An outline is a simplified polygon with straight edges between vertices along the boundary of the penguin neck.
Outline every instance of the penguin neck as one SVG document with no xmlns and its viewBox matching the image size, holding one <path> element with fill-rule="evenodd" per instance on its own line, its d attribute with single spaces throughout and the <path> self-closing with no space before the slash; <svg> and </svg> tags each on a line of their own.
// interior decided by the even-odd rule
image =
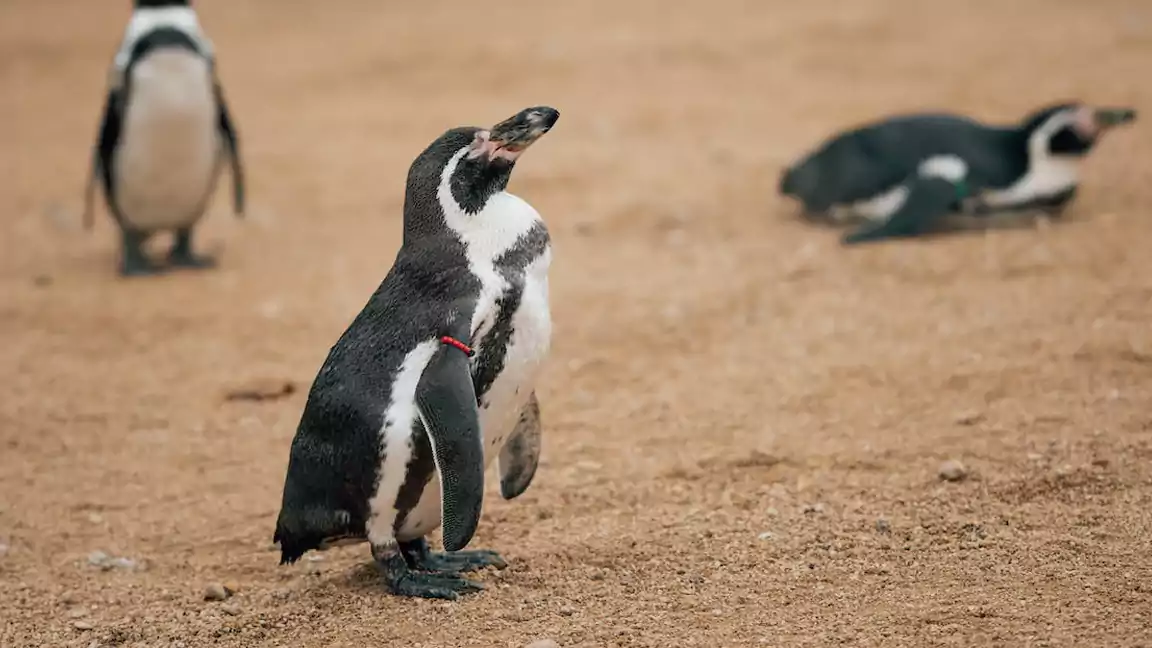
<svg viewBox="0 0 1152 648">
<path fill-rule="evenodd" d="M 132 52 L 138 42 L 148 34 L 159 29 L 168 29 L 180 32 L 186 35 L 206 57 L 211 58 L 213 54 L 213 44 L 202 31 L 196 12 L 188 5 L 165 5 L 163 6 L 141 6 L 134 11 L 125 31 L 120 47 L 115 57 L 114 64 L 115 69 L 122 71 L 128 66 Z"/>
<path fill-rule="evenodd" d="M 1007 175 L 1001 181 L 1007 181 L 1013 176 L 1024 173 L 1031 167 L 1037 157 L 1045 157 L 1046 149 L 1043 142 L 1037 141 L 1035 137 L 1036 129 L 1028 124 L 1018 124 L 992 129 L 991 134 L 991 140 L 995 149 L 1000 152 L 998 158 L 1008 163 L 1002 172 Z"/>
<path fill-rule="evenodd" d="M 463 237 L 465 232 L 475 233 L 484 230 L 492 212 L 505 203 L 506 189 L 513 165 L 505 161 L 490 162 L 468 159 L 466 148 L 458 151 L 451 157 L 437 175 L 425 174 L 410 179 L 404 207 L 404 241 L 409 242 L 424 237 L 441 233 L 446 225 L 458 235 Z M 441 219 L 428 217 L 433 205 L 437 206 Z"/>
<path fill-rule="evenodd" d="M 490 161 L 479 161 L 470 159 L 467 155 L 457 154 L 455 168 L 445 167 L 445 174 L 448 178 L 451 193 L 457 205 L 469 214 L 477 214 L 483 211 L 490 199 L 506 189 L 514 164 L 509 161 L 498 159 Z"/>
<path fill-rule="evenodd" d="M 433 175 L 422 178 L 420 193 L 407 202 L 405 216 L 405 240 L 415 242 L 416 238 L 427 235 L 438 236 L 448 233 L 464 244 L 470 259 L 477 262 L 483 258 L 487 264 L 509 249 L 541 222 L 539 215 L 529 204 L 505 190 L 511 165 L 494 172 L 476 167 L 477 163 L 466 158 L 467 150 L 461 150 L 450 159 L 437 178 Z M 430 201 L 425 192 L 433 182 Z M 439 210 L 429 210 L 432 200 Z M 440 218 L 430 217 L 430 213 L 438 212 Z M 472 162 L 473 167 L 466 166 L 466 162 Z"/>
<path fill-rule="evenodd" d="M 1049 146 L 1050 134 L 1046 128 L 1030 121 L 1011 127 L 996 129 L 995 136 L 1000 144 L 998 162 L 991 164 L 985 169 L 986 181 L 992 189 L 983 199 L 992 207 L 1001 207 L 1025 204 L 1040 198 L 1060 194 L 1077 185 L 1079 181 L 1079 161 L 1078 157 L 1051 153 Z"/>
</svg>

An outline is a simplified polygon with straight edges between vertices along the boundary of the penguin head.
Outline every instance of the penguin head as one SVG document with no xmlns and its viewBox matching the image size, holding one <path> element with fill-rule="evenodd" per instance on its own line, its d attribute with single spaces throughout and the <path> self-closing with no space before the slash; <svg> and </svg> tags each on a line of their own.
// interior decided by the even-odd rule
<svg viewBox="0 0 1152 648">
<path fill-rule="evenodd" d="M 1043 140 L 1048 154 L 1058 156 L 1082 156 L 1088 153 L 1103 134 L 1107 131 L 1135 120 L 1136 114 L 1135 109 L 1111 107 L 1096 107 L 1077 102 L 1067 102 L 1048 106 L 1035 112 L 1026 118 L 1022 130 L 1031 139 L 1037 137 Z"/>
<path fill-rule="evenodd" d="M 541 106 L 527 108 L 489 128 L 473 127 L 459 127 L 451 129 L 440 136 L 419 155 L 409 169 L 407 202 L 414 203 L 430 198 L 425 193 L 435 192 L 451 166 L 451 176 L 448 180 L 452 194 L 459 206 L 469 213 L 475 213 L 481 210 L 491 196 L 505 189 L 517 160 L 529 147 L 552 128 L 559 118 L 559 112 L 552 107 Z"/>
</svg>

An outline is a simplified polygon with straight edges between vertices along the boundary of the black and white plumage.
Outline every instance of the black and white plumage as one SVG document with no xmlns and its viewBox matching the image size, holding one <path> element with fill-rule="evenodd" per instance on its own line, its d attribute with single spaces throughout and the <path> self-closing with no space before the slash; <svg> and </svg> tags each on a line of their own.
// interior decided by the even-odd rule
<svg viewBox="0 0 1152 648">
<path fill-rule="evenodd" d="M 174 231 L 175 239 L 168 258 L 171 265 L 199 268 L 214 266 L 212 258 L 195 254 L 192 249 L 192 229 L 202 216 L 213 193 L 225 155 L 231 160 L 234 210 L 242 216 L 244 205 L 244 178 L 235 126 L 218 79 L 213 45 L 202 30 L 197 15 L 187 0 L 138 0 L 113 63 L 101 123 L 94 151 L 85 208 L 85 225 L 91 227 L 95 185 L 98 177 L 109 209 L 122 233 L 122 275 L 150 274 L 162 268 L 144 255 L 143 246 L 152 233 Z"/>
<path fill-rule="evenodd" d="M 518 156 L 556 123 L 560 113 L 549 107 L 529 108 L 491 128 L 460 127 L 446 131 L 413 161 L 407 178 L 403 241 L 390 272 L 330 351 L 311 388 L 292 446 L 274 540 L 280 544 L 282 564 L 296 562 L 306 551 L 367 540 L 389 590 L 400 595 L 451 599 L 479 588 L 459 573 L 488 565 L 503 567 L 504 561 L 492 551 L 461 551 L 471 539 L 480 518 L 486 466 L 498 455 L 503 498 L 518 497 L 532 482 L 540 451 L 540 414 L 534 386 L 551 345 L 548 280 L 552 249 L 547 228 L 534 208 L 505 189 Z M 425 537 L 442 525 L 445 553 L 431 553 Z"/>
<path fill-rule="evenodd" d="M 869 222 L 843 238 L 849 244 L 890 238 L 919 236 L 934 231 L 942 217 L 954 212 L 985 216 L 995 213 L 1035 209 L 1057 212 L 1073 199 L 1079 186 L 1081 162 L 1105 131 L 1135 119 L 1135 110 L 1123 108 L 1095 108 L 1079 103 L 1059 103 L 1035 111 L 1017 125 L 995 126 L 954 114 L 924 113 L 891 117 L 837 134 L 783 172 L 779 186 L 780 193 L 800 200 L 808 216 L 821 216 L 837 221 L 863 220 Z"/>
</svg>

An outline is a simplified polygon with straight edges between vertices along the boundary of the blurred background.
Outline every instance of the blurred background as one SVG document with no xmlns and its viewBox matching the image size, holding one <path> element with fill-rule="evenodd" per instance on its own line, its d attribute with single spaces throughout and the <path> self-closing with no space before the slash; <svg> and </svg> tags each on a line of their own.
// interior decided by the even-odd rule
<svg viewBox="0 0 1152 648">
<path fill-rule="evenodd" d="M 118 233 L 101 204 L 93 232 L 80 228 L 83 193 L 111 61 L 131 12 L 127 1 L 3 0 L 0 4 L 0 645 L 5 646 L 359 646 L 367 639 L 416 646 L 520 646 L 545 637 L 567 646 L 982 644 L 1136 645 L 1152 611 L 1152 494 L 1151 183 L 1152 132 L 1143 121 L 1110 135 L 1089 159 L 1080 196 L 1065 220 L 1050 226 L 845 250 L 834 231 L 805 224 L 775 192 L 779 170 L 834 131 L 893 112 L 935 108 L 1006 123 L 1057 99 L 1151 108 L 1152 6 L 1143 0 L 889 0 L 501 3 L 242 0 L 196 2 L 239 132 L 249 183 L 249 219 L 232 219 L 224 177 L 198 245 L 221 256 L 219 270 L 126 281 L 116 277 Z M 488 125 L 539 103 L 560 109 L 558 126 L 520 160 L 509 188 L 539 209 L 553 232 L 554 350 L 540 395 L 546 429 L 544 460 L 531 490 L 512 503 L 499 500 L 493 478 L 475 546 L 501 551 L 512 566 L 483 578 L 488 591 L 457 604 L 392 599 L 381 593 L 362 545 L 282 568 L 270 543 L 289 447 L 307 390 L 327 351 L 389 269 L 400 241 L 404 177 L 412 158 L 449 126 Z M 237 592 L 225 603 L 201 600 L 215 582 Z M 963 466 L 955 482 L 939 478 L 945 461 Z M 260 402 L 229 397 L 251 391 L 274 395 Z"/>
</svg>

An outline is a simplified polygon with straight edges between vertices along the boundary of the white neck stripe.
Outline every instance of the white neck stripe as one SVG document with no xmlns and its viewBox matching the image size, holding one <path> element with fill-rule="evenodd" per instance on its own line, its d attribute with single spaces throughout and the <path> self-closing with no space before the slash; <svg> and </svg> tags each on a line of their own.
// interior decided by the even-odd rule
<svg viewBox="0 0 1152 648">
<path fill-rule="evenodd" d="M 206 57 L 211 59 L 213 55 L 213 45 L 201 28 L 197 15 L 191 7 L 160 7 L 158 8 L 142 8 L 134 11 L 125 31 L 120 47 L 114 59 L 114 70 L 120 74 L 127 67 L 132 50 L 140 39 L 151 32 L 161 28 L 175 29 L 182 32 L 194 41 Z"/>
</svg>

